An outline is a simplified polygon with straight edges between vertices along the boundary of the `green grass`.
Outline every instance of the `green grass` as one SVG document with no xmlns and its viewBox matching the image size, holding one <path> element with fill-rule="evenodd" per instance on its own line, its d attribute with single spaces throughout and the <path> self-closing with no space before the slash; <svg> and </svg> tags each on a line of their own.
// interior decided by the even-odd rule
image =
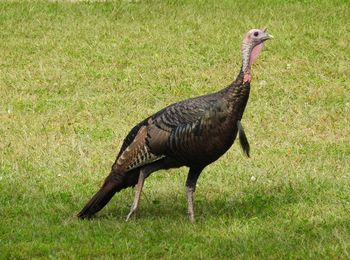
<svg viewBox="0 0 350 260">
<path fill-rule="evenodd" d="M 83 258 L 87 257 L 160 258 L 184 259 L 189 258 L 311 258 L 350 258 L 350 61 L 349 34 L 350 4 L 346 1 L 241 1 L 139 1 L 98 2 L 0 2 L 0 258 Z M 240 44 L 243 35 L 249 28 L 267 26 L 276 39 L 268 43 L 254 66 L 251 94 L 243 122 L 252 147 L 251 159 L 244 158 L 237 142 L 220 160 L 206 168 L 201 177 L 195 196 L 196 224 L 192 225 L 187 218 L 184 182 L 188 171 L 184 168 L 156 173 L 147 180 L 138 217 L 127 224 L 124 220 L 133 197 L 132 189 L 121 192 L 92 221 L 78 221 L 74 216 L 98 188 L 110 169 L 123 139 L 131 127 L 148 115 L 175 101 L 215 91 L 227 85 L 237 74 L 241 63 Z"/>
</svg>

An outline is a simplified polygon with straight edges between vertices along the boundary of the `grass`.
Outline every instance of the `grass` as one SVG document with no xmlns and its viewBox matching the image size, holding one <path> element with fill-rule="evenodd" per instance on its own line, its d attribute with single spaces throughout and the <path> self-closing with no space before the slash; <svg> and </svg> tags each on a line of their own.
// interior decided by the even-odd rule
<svg viewBox="0 0 350 260">
<path fill-rule="evenodd" d="M 271 259 L 290 258 L 350 258 L 350 66 L 349 32 L 350 6 L 347 1 L 241 1 L 140 1 L 107 2 L 32 2 L 12 1 L 0 3 L 0 192 L 0 258 L 83 258 L 87 257 L 146 258 L 267 258 Z M 228 84 L 237 75 L 240 65 L 240 44 L 243 34 L 250 28 L 267 26 L 276 39 L 268 42 L 253 68 L 252 91 L 243 122 L 252 147 L 252 159 L 245 159 L 236 143 L 220 160 L 206 168 L 201 177 L 195 196 L 196 224 L 192 225 L 187 220 L 184 187 L 186 168 L 156 173 L 147 180 L 137 218 L 128 223 L 123 222 L 133 198 L 133 189 L 126 190 L 115 196 L 108 206 L 91 221 L 78 221 L 74 216 L 97 189 L 109 171 L 123 139 L 131 127 L 148 115 L 175 101 L 218 90 Z"/>
</svg>

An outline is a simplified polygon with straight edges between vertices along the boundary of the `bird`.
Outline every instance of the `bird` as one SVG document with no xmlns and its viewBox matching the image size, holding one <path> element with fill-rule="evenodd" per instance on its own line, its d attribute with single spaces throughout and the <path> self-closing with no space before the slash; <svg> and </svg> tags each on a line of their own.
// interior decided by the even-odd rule
<svg viewBox="0 0 350 260">
<path fill-rule="evenodd" d="M 187 210 L 190 221 L 195 222 L 193 199 L 197 181 L 204 168 L 218 159 L 231 147 L 238 135 L 243 152 L 249 158 L 250 146 L 241 122 L 244 111 L 248 101 L 252 76 L 251 69 L 253 63 L 261 51 L 266 40 L 273 38 L 265 29 L 251 29 L 245 35 L 241 46 L 242 58 L 241 68 L 235 80 L 226 87 L 214 93 L 191 98 L 172 104 L 148 117 L 132 128 L 124 140 L 120 150 L 109 174 L 98 191 L 76 216 L 81 219 L 91 218 L 107 204 L 115 194 L 123 189 L 136 186 L 134 199 L 126 218 L 127 222 L 139 208 L 141 194 L 145 179 L 158 170 L 183 167 L 189 167 L 186 183 Z"/>
</svg>

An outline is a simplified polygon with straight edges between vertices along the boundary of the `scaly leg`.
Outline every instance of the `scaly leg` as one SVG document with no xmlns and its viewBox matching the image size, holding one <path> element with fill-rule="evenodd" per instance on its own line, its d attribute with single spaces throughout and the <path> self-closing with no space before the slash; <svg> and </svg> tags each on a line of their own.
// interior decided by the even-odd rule
<svg viewBox="0 0 350 260">
<path fill-rule="evenodd" d="M 151 164 L 147 165 L 142 168 L 141 168 L 136 189 L 134 200 L 126 219 L 126 221 L 128 221 L 132 215 L 136 212 L 139 206 L 139 205 L 141 194 L 145 179 L 153 172 L 162 169 L 176 168 L 182 166 L 182 165 L 172 159 L 168 158 L 163 159 L 155 162 Z"/>
<path fill-rule="evenodd" d="M 135 213 L 139 206 L 139 203 L 143 186 L 144 185 L 145 175 L 143 170 L 141 170 L 139 176 L 137 185 L 134 199 L 133 203 L 130 209 L 130 211 L 127 216 L 126 220 L 127 222 L 134 213 Z"/>
<path fill-rule="evenodd" d="M 195 189 L 192 187 L 185 187 L 187 188 L 186 195 L 187 193 L 188 210 L 189 217 L 191 222 L 194 223 L 195 221 L 194 217 L 193 200 L 193 194 Z"/>
<path fill-rule="evenodd" d="M 193 198 L 193 194 L 195 191 L 196 187 L 196 183 L 200 174 L 203 169 L 204 168 L 190 168 L 186 182 L 186 186 L 187 190 L 186 190 L 188 206 L 188 212 L 190 220 L 193 224 L 195 221 L 194 215 Z"/>
</svg>

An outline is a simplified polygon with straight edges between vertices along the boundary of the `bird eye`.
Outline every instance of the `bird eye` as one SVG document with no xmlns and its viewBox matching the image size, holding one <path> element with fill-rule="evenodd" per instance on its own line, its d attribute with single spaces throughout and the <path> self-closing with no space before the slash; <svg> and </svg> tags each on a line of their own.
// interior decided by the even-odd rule
<svg viewBox="0 0 350 260">
<path fill-rule="evenodd" d="M 255 33 L 254 31 L 254 35 L 256 38 L 259 34 L 260 33 L 256 31 Z"/>
</svg>

